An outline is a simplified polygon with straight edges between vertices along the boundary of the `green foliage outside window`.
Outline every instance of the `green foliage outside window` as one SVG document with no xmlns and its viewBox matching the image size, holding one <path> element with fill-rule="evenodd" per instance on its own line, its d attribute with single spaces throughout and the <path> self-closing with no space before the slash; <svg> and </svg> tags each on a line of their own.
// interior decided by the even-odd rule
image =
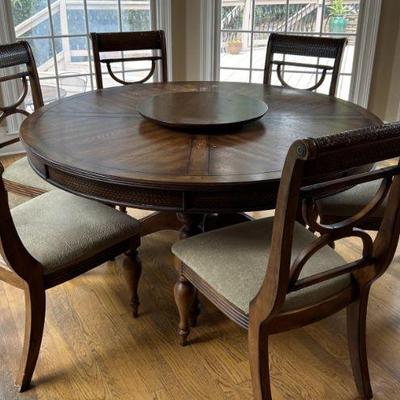
<svg viewBox="0 0 400 400">
<path fill-rule="evenodd" d="M 14 24 L 17 25 L 29 18 L 36 13 L 47 7 L 47 0 L 11 0 L 12 12 L 13 14 Z"/>
<path fill-rule="evenodd" d="M 345 0 L 333 0 L 331 4 L 328 6 L 329 12 L 330 15 L 334 17 L 341 17 L 345 16 L 348 11 L 348 8 L 345 6 L 344 1 Z"/>
<path fill-rule="evenodd" d="M 138 31 L 149 30 L 151 26 L 150 16 L 150 12 L 147 10 L 129 10 L 128 15 L 128 29 Z"/>
</svg>

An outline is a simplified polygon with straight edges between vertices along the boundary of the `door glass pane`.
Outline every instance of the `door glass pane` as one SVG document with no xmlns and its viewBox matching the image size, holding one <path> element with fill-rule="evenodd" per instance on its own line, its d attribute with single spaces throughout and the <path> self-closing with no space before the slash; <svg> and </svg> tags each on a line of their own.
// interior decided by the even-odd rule
<svg viewBox="0 0 400 400">
<path fill-rule="evenodd" d="M 70 37 L 56 38 L 55 40 L 56 46 L 58 50 L 57 53 L 58 73 L 66 75 L 73 74 L 90 74 L 89 57 L 89 53 L 87 47 L 88 42 L 86 36 L 82 36 L 78 37 Z"/>
<path fill-rule="evenodd" d="M 350 75 L 341 75 L 339 78 L 337 94 L 339 98 L 346 100 L 348 99 L 350 95 L 351 77 Z"/>
<path fill-rule="evenodd" d="M 222 0 L 220 43 L 220 79 L 232 80 L 237 79 L 242 81 L 251 74 L 251 80 L 255 82 L 261 82 L 265 63 L 265 56 L 270 32 L 316 36 L 347 37 L 348 44 L 344 51 L 341 68 L 341 77 L 338 87 L 341 97 L 349 96 L 351 82 L 360 5 L 360 0 L 243 0 L 239 1 L 227 0 Z M 303 70 L 297 67 L 286 68 L 284 75 L 289 84 L 299 88 L 306 88 L 314 85 L 320 77 L 316 71 L 311 69 Z M 313 63 L 321 65 L 333 65 L 333 60 L 294 56 L 286 56 L 284 60 L 300 63 Z M 318 91 L 328 94 L 330 83 L 330 75 Z M 279 83 L 276 72 L 276 66 L 271 77 L 273 84 Z M 275 59 L 283 59 L 278 54 Z"/>
<path fill-rule="evenodd" d="M 263 0 L 256 0 L 255 3 L 254 28 L 255 31 L 266 31 L 270 32 L 275 31 L 285 31 L 286 27 L 286 21 L 287 7 L 286 2 L 271 2 Z"/>
<path fill-rule="evenodd" d="M 269 34 L 265 33 L 260 33 L 256 32 L 253 36 L 253 42 L 252 67 L 258 69 L 264 69 L 265 64 L 266 50 L 269 37 Z"/>
<path fill-rule="evenodd" d="M 318 32 L 320 28 L 320 17 L 323 11 L 323 1 L 314 1 L 312 2 L 308 1 L 300 2 L 297 0 L 289 0 L 287 20 L 286 24 L 287 28 L 286 27 L 287 32 Z"/>
<path fill-rule="evenodd" d="M 79 1 L 75 0 L 65 0 L 65 9 L 62 9 L 61 30 L 63 35 L 67 35 L 86 34 L 87 30 L 86 23 L 84 1 L 82 0 Z"/>
<path fill-rule="evenodd" d="M 122 31 L 146 31 L 151 29 L 151 25 L 150 2 L 143 4 L 145 2 L 138 0 L 121 0 L 122 18 Z"/>
<path fill-rule="evenodd" d="M 243 82 L 249 82 L 250 76 L 250 74 L 249 70 L 241 70 L 225 69 L 221 69 L 220 74 L 220 80 L 222 81 Z"/>
<path fill-rule="evenodd" d="M 243 0 L 235 2 L 228 0 L 222 0 L 221 19 L 221 28 L 228 30 L 251 30 L 252 20 L 252 14 L 253 0 Z"/>
<path fill-rule="evenodd" d="M 30 45 L 31 46 L 36 63 L 39 75 L 40 78 L 45 77 L 54 76 L 54 59 L 53 44 L 51 39 L 29 39 L 27 40 Z"/>
<path fill-rule="evenodd" d="M 90 32 L 115 32 L 120 30 L 120 24 L 118 12 L 118 1 L 111 1 L 99 0 L 94 2 L 90 1 L 87 2 L 88 14 L 89 28 Z"/>
<path fill-rule="evenodd" d="M 244 68 L 249 68 L 250 66 L 251 35 L 252 34 L 240 32 L 222 32 L 222 43 L 220 59 L 221 61 L 221 67 Z"/>
<path fill-rule="evenodd" d="M 347 1 L 339 0 L 326 0 L 326 4 L 324 12 L 324 17 L 323 32 L 345 35 L 349 34 L 352 35 L 356 35 L 360 8 L 360 1 L 358 0 Z"/>
<path fill-rule="evenodd" d="M 251 82 L 254 83 L 263 83 L 263 79 L 264 73 L 263 71 L 252 71 Z"/>
<path fill-rule="evenodd" d="M 90 75 L 84 75 L 74 74 L 68 71 L 63 73 L 59 74 L 59 86 L 60 84 L 61 97 L 64 97 L 76 94 L 85 92 L 91 90 L 90 81 Z"/>
<path fill-rule="evenodd" d="M 11 2 L 13 19 L 17 37 L 36 36 L 46 36 L 50 35 L 50 27 L 47 0 L 14 0 Z"/>
<path fill-rule="evenodd" d="M 91 44 L 89 32 L 117 32 L 122 30 L 131 31 L 151 30 L 151 0 L 10 0 L 11 4 L 14 24 L 17 39 L 26 39 L 31 45 L 38 69 L 46 103 L 60 98 L 94 89 L 94 70 Z M 133 67 L 129 65 L 124 69 L 123 63 L 116 63 L 111 66 L 117 77 L 123 79 L 128 70 L 142 70 L 148 67 L 148 62 L 145 67 L 139 63 Z M 102 65 L 105 86 L 113 86 L 119 84 L 109 77 L 106 66 Z M 108 58 L 121 57 L 121 52 L 107 53 Z M 136 73 L 136 79 L 144 78 L 146 71 L 140 71 Z"/>
<path fill-rule="evenodd" d="M 57 83 L 55 78 L 44 78 L 46 79 L 41 79 L 41 88 L 43 96 L 43 99 L 45 104 L 49 103 L 58 99 L 58 92 Z M 32 97 L 30 92 L 29 92 L 26 99 L 25 104 L 30 111 L 31 113 L 33 110 L 33 102 Z M 62 91 L 61 96 L 61 97 L 65 97 L 64 91 L 63 93 Z"/>
</svg>

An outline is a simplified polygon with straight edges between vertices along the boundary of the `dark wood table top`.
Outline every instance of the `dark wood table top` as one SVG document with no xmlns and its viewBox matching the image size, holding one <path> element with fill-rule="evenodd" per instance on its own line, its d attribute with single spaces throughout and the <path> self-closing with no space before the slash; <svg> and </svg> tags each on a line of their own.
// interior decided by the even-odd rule
<svg viewBox="0 0 400 400">
<path fill-rule="evenodd" d="M 32 165 L 37 172 L 51 183 L 75 193 L 108 202 L 144 208 L 194 212 L 254 210 L 272 208 L 287 150 L 294 140 L 304 137 L 317 137 L 352 129 L 382 123 L 378 118 L 356 105 L 327 96 L 308 92 L 254 84 L 205 82 L 182 82 L 176 83 L 138 84 L 95 91 L 63 99 L 44 107 L 26 119 L 21 128 L 21 137 Z M 217 91 L 227 96 L 244 95 L 263 100 L 270 108 L 263 118 L 244 126 L 239 130 L 221 132 L 213 130 L 195 131 L 175 130 L 157 125 L 143 118 L 137 110 L 137 106 L 150 96 L 180 91 Z"/>
</svg>

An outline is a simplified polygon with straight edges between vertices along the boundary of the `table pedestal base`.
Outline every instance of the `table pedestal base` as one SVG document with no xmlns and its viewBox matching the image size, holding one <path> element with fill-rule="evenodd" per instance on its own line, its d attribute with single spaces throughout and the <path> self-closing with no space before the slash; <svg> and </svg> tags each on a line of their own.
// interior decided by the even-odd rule
<svg viewBox="0 0 400 400">
<path fill-rule="evenodd" d="M 174 230 L 179 231 L 182 227 L 182 223 L 178 219 L 176 213 L 172 212 L 155 212 L 145 217 L 140 220 L 140 235 L 144 236 L 163 230 Z"/>
<path fill-rule="evenodd" d="M 244 213 L 239 213 L 221 214 L 214 213 L 210 214 L 205 214 L 203 222 L 203 231 L 205 232 L 221 228 L 235 224 L 245 222 L 251 221 L 254 219 L 248 215 Z"/>
</svg>

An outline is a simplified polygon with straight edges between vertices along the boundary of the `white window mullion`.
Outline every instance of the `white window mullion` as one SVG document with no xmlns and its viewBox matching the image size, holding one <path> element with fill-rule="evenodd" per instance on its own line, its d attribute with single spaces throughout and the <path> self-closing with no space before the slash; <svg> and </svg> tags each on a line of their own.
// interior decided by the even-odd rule
<svg viewBox="0 0 400 400">
<path fill-rule="evenodd" d="M 249 67 L 250 67 L 249 78 L 249 82 L 250 84 L 252 80 L 253 64 L 253 47 L 254 43 L 255 23 L 255 11 L 256 5 L 255 0 L 252 0 L 251 5 L 252 8 L 251 13 L 251 24 L 250 43 L 250 63 Z"/>
<path fill-rule="evenodd" d="M 59 99 L 61 97 L 60 92 L 59 76 L 58 71 L 58 65 L 57 58 L 56 45 L 54 37 L 54 28 L 53 19 L 50 0 L 47 0 L 47 4 L 49 16 L 49 22 L 51 39 L 51 43 L 53 50 L 53 58 L 55 75 L 57 92 Z"/>
<path fill-rule="evenodd" d="M 85 19 L 86 35 L 86 39 L 89 59 L 88 60 L 89 63 L 90 81 L 92 91 L 95 87 L 94 82 L 94 76 L 92 64 L 92 55 L 90 39 L 90 31 L 88 13 L 87 0 L 83 0 L 84 14 Z"/>
<path fill-rule="evenodd" d="M 339 73 L 339 83 L 343 83 L 344 76 L 351 76 L 350 86 L 346 81 L 346 89 L 349 93 L 349 100 L 367 107 L 374 60 L 374 51 L 365 51 L 365 49 L 375 49 L 379 24 L 379 20 L 382 0 L 360 0 L 360 12 L 359 10 L 357 32 L 350 32 L 347 36 L 356 39 L 353 64 L 349 67 L 353 69 L 351 73 Z M 236 31 L 235 29 L 227 27 L 221 27 L 221 14 L 223 0 L 203 0 L 202 29 L 201 35 L 202 39 L 202 44 L 201 48 L 203 65 L 211 62 L 212 66 L 208 67 L 213 73 L 213 77 L 219 78 L 220 71 L 227 70 L 248 70 L 251 81 L 254 70 L 254 53 L 256 42 L 253 35 L 263 32 L 270 34 L 271 26 L 265 27 L 261 31 L 255 30 L 254 21 L 250 31 L 246 30 L 252 37 L 251 44 L 250 67 L 237 65 L 220 67 L 221 50 L 221 36 L 223 32 Z M 286 0 L 282 3 L 287 11 L 282 23 L 281 31 L 288 33 L 325 35 L 335 37 L 343 37 L 342 33 L 325 31 L 325 23 L 328 17 L 325 13 L 329 0 L 318 0 L 312 4 L 318 5 L 315 27 L 309 32 L 301 25 L 296 32 L 290 24 L 290 12 L 294 11 L 289 7 L 293 4 L 290 0 Z M 208 5 L 210 2 L 214 4 L 217 11 L 213 13 L 213 18 L 209 19 Z M 214 43 L 208 40 L 214 29 L 216 33 Z M 213 21 L 214 26 L 210 27 L 206 19 Z M 209 51 L 210 42 L 213 47 L 214 54 Z M 318 70 L 314 77 L 318 82 L 319 76 Z M 255 0 L 252 4 L 255 12 Z M 203 73 L 203 78 L 208 74 Z M 204 66 L 203 71 L 208 69 Z M 270 5 L 274 4 L 273 0 Z M 347 96 L 347 92 L 343 95 Z M 241 32 L 241 29 L 236 29 Z"/>
<path fill-rule="evenodd" d="M 41 82 L 55 81 L 56 98 L 60 98 L 64 92 L 61 88 L 61 78 L 60 73 L 63 68 L 58 62 L 59 58 L 57 51 L 61 49 L 57 45 L 62 43 L 62 50 L 67 52 L 66 64 L 70 66 L 73 62 L 82 63 L 85 67 L 79 67 L 72 77 L 87 77 L 86 82 L 90 80 L 89 89 L 94 89 L 94 70 L 92 66 L 92 52 L 90 40 L 89 11 L 88 0 L 82 0 L 82 6 L 78 8 L 74 2 L 71 10 L 81 10 L 83 18 L 82 32 L 74 33 L 69 28 L 69 0 L 60 0 L 56 2 L 61 8 L 55 13 L 55 4 L 48 0 L 46 6 L 21 23 L 24 28 L 23 40 L 29 40 L 40 49 L 41 42 L 48 41 L 49 49 L 53 52 L 52 57 L 45 62 L 37 62 L 39 70 L 43 70 L 40 77 Z M 150 7 L 151 23 L 152 28 L 165 30 L 167 38 L 169 73 L 169 80 L 172 76 L 171 57 L 172 57 L 171 36 L 171 0 L 149 0 Z M 11 43 L 17 41 L 13 17 L 11 0 L 0 0 L 0 44 Z M 12 81 L 1 85 L 0 94 L 3 104 L 12 104 L 17 99 L 20 92 L 19 83 Z M 19 114 L 6 119 L 7 127 L 7 132 L 14 133 L 18 132 L 20 124 L 23 118 Z M 118 26 L 116 30 L 123 31 L 123 20 L 124 4 L 123 0 L 113 0 L 118 7 Z M 40 36 L 41 31 L 30 30 L 46 20 L 50 31 Z M 85 40 L 87 51 L 83 52 L 84 47 L 77 47 L 83 51 L 74 50 L 75 46 L 71 42 L 71 38 L 77 38 L 76 41 Z M 54 16 L 60 16 L 61 32 L 56 31 L 58 21 Z M 74 56 L 82 56 L 88 57 L 78 61 L 74 61 Z M 97 9 L 102 9 L 102 4 L 99 0 Z M 129 72 L 123 63 L 123 73 Z M 66 94 L 76 93 L 75 90 Z M 142 72 L 146 70 L 137 69 Z M 79 86 L 83 91 L 83 86 Z"/>
<path fill-rule="evenodd" d="M 118 2 L 117 7 L 118 5 L 118 16 L 119 32 L 122 32 L 123 28 L 122 15 L 122 11 L 121 0 L 117 0 Z M 122 80 L 125 81 L 126 81 L 125 70 L 125 64 L 123 61 L 121 64 Z M 123 51 L 121 56 L 122 58 L 124 57 L 124 53 Z"/>
<path fill-rule="evenodd" d="M 171 0 L 150 0 L 151 14 L 151 25 L 152 29 L 157 29 L 164 30 L 166 35 L 167 54 L 168 76 L 168 80 L 172 80 L 172 47 L 171 24 Z M 159 68 L 157 68 L 157 78 L 160 79 L 160 75 Z"/>
</svg>

